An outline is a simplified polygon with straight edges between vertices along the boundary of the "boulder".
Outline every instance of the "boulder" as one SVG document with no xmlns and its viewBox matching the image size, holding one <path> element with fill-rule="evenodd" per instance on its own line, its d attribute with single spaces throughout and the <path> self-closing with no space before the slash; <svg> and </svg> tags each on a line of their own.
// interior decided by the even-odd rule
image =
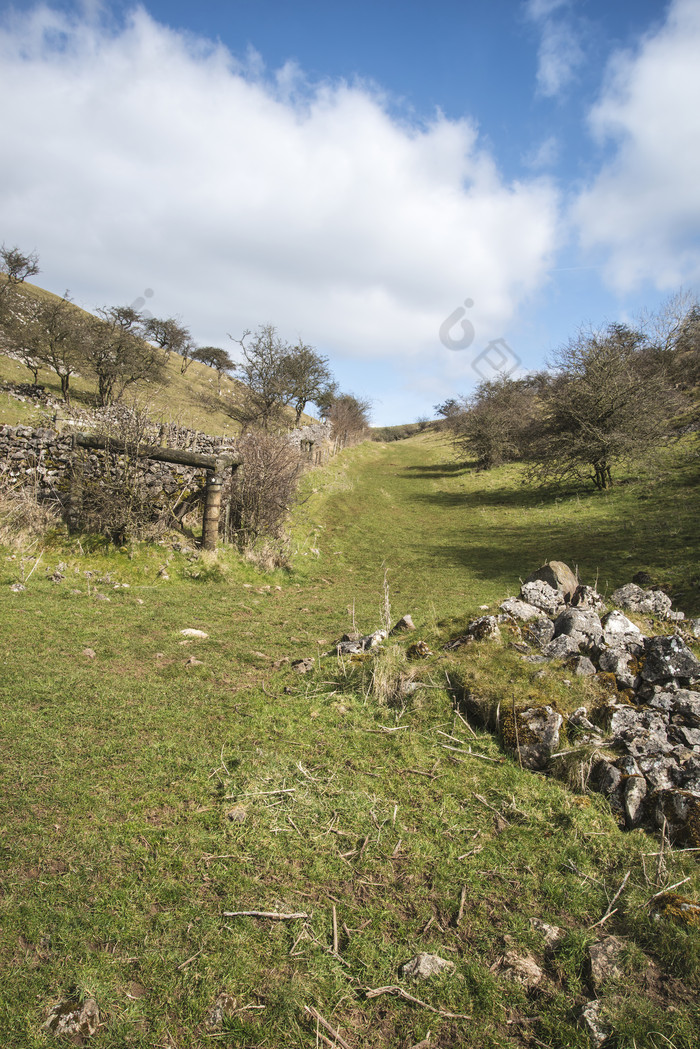
<svg viewBox="0 0 700 1049">
<path fill-rule="evenodd" d="M 648 708 L 637 708 L 629 706 L 620 706 L 614 711 L 611 721 L 611 732 L 616 742 L 622 743 L 630 753 L 636 756 L 655 753 L 670 753 L 673 749 L 673 745 L 668 739 L 666 721 L 660 713 Z"/>
<path fill-rule="evenodd" d="M 550 619 L 544 616 L 539 616 L 537 619 L 531 620 L 523 631 L 523 635 L 527 641 L 536 645 L 541 648 L 548 644 L 554 637 L 554 624 Z"/>
<path fill-rule="evenodd" d="M 578 586 L 578 580 L 572 571 L 565 563 L 558 561 L 552 561 L 545 564 L 525 580 L 525 584 L 540 580 L 548 584 L 560 593 L 565 601 L 571 600 Z"/>
<path fill-rule="evenodd" d="M 567 668 L 573 671 L 576 676 L 592 676 L 596 674 L 596 668 L 592 661 L 587 657 L 583 655 L 574 655 L 567 664 Z"/>
<path fill-rule="evenodd" d="M 643 636 L 641 630 L 619 610 L 614 610 L 602 616 L 601 621 L 605 643 L 615 645 L 619 640 L 629 636 L 643 640 Z"/>
<path fill-rule="evenodd" d="M 596 611 L 600 611 L 604 609 L 605 603 L 603 599 L 594 588 L 584 585 L 578 585 L 570 602 L 572 606 Z"/>
<path fill-rule="evenodd" d="M 598 657 L 598 667 L 601 672 L 614 674 L 618 688 L 622 689 L 633 688 L 637 676 L 629 666 L 632 656 L 625 649 L 608 648 L 601 651 Z"/>
<path fill-rule="evenodd" d="M 588 643 L 593 643 L 602 639 L 603 630 L 600 618 L 595 611 L 572 608 L 567 608 L 558 615 L 554 623 L 555 631 L 555 638 L 561 635 L 571 636 L 579 640 L 584 639 Z"/>
<path fill-rule="evenodd" d="M 700 847 L 700 796 L 692 792 L 674 788 L 658 791 L 654 798 L 653 813 L 656 825 L 661 829 L 665 820 L 671 839 L 675 843 L 692 847 Z"/>
<path fill-rule="evenodd" d="M 637 762 L 651 793 L 671 789 L 682 785 L 682 773 L 677 757 L 672 754 L 649 754 L 638 756 Z"/>
<path fill-rule="evenodd" d="M 510 597 L 500 605 L 501 611 L 519 621 L 528 621 L 541 617 L 541 610 L 536 606 L 513 597 Z"/>
<path fill-rule="evenodd" d="M 542 647 L 543 655 L 549 659 L 565 659 L 569 656 L 578 654 L 580 650 L 580 640 L 575 637 L 563 634 L 557 637 Z"/>
<path fill-rule="evenodd" d="M 564 604 L 564 599 L 561 593 L 547 582 L 541 579 L 536 579 L 523 584 L 520 591 L 520 598 L 525 602 L 549 615 L 556 615 L 562 608 Z"/>
<path fill-rule="evenodd" d="M 641 676 L 644 682 L 651 685 L 664 684 L 675 680 L 687 685 L 692 681 L 700 678 L 700 662 L 678 635 L 653 637 L 647 641 L 644 665 L 641 671 Z"/>
<path fill-rule="evenodd" d="M 629 583 L 613 592 L 610 599 L 616 605 L 629 610 L 659 616 L 665 618 L 670 611 L 672 603 L 670 598 L 660 590 L 646 590 L 634 583 Z"/>
</svg>

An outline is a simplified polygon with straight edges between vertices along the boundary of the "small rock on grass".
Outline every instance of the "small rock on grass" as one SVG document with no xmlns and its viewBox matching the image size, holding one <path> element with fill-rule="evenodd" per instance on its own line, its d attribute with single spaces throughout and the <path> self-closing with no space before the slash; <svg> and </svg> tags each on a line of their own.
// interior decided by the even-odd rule
<svg viewBox="0 0 700 1049">
<path fill-rule="evenodd" d="M 202 639 L 206 639 L 210 636 L 207 633 L 201 630 L 193 628 L 186 628 L 180 631 L 182 636 L 190 638 Z"/>
<path fill-rule="evenodd" d="M 315 663 L 315 659 L 312 657 L 306 657 L 306 658 L 294 661 L 291 663 L 291 667 L 299 674 L 304 674 L 313 670 Z"/>
<path fill-rule="evenodd" d="M 591 973 L 594 989 L 598 992 L 607 980 L 620 978 L 623 974 L 619 962 L 624 945 L 617 937 L 610 935 L 589 946 L 589 955 L 591 967 Z"/>
<path fill-rule="evenodd" d="M 193 655 L 184 662 L 185 667 L 190 667 L 203 665 L 203 661 L 196 659 Z"/>
<path fill-rule="evenodd" d="M 96 651 L 91 648 L 87 647 L 82 650 L 82 654 L 89 659 L 94 659 L 96 655 Z"/>
<path fill-rule="evenodd" d="M 210 1029 L 219 1029 L 222 1027 L 224 1018 L 233 1015 L 237 1007 L 237 1002 L 235 998 L 226 992 L 222 992 L 217 998 L 214 1004 L 209 1012 L 205 1021 L 205 1025 Z"/>
<path fill-rule="evenodd" d="M 89 999 L 81 1004 L 71 1000 L 61 1002 L 52 1009 L 44 1027 L 58 1037 L 63 1036 L 81 1044 L 83 1040 L 92 1036 L 98 1028 L 100 1017 L 98 1005 L 94 999 Z"/>
<path fill-rule="evenodd" d="M 531 926 L 543 935 L 547 947 L 552 948 L 563 938 L 564 932 L 557 926 L 549 924 L 539 918 L 533 917 L 530 920 Z"/>
<path fill-rule="evenodd" d="M 508 951 L 501 960 L 499 967 L 501 974 L 507 978 L 519 984 L 526 990 L 532 990 L 540 984 L 544 977 L 544 973 L 530 953 L 523 956 L 514 951 Z"/>
<path fill-rule="evenodd" d="M 411 616 L 412 615 L 408 614 L 401 617 L 394 626 L 390 632 L 392 635 L 398 633 L 412 631 L 416 629 Z"/>
<path fill-rule="evenodd" d="M 454 970 L 455 966 L 453 962 L 442 958 L 440 956 L 428 953 L 420 953 L 400 967 L 402 975 L 418 979 L 427 979 L 442 972 Z"/>
<path fill-rule="evenodd" d="M 581 1024 L 588 1034 L 593 1045 L 598 1049 L 604 1043 L 611 1033 L 611 1029 L 602 1022 L 601 1017 L 601 1012 L 603 1008 L 603 1002 L 599 1000 L 594 1000 L 588 1002 L 583 1008 L 581 1014 Z"/>
</svg>

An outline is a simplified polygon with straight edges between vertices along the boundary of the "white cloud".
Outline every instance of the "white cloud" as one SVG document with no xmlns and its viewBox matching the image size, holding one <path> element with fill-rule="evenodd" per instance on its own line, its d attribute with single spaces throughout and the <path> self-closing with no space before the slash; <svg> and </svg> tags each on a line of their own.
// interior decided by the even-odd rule
<svg viewBox="0 0 700 1049">
<path fill-rule="evenodd" d="M 392 117 L 376 88 L 339 82 L 308 85 L 301 70 L 290 64 L 268 77 L 257 54 L 239 64 L 224 47 L 163 27 L 137 7 L 122 27 L 106 25 L 93 4 L 90 16 L 76 22 L 43 6 L 0 27 L 0 96 L 7 100 L 0 117 L 5 162 L 0 173 L 0 239 L 39 251 L 45 285 L 61 292 L 67 285 L 85 306 L 132 301 L 147 287 L 155 289 L 148 306 L 156 314 L 180 314 L 201 342 L 224 344 L 227 334 L 273 321 L 290 340 L 298 334 L 327 353 L 368 359 L 449 354 L 437 341 L 440 322 L 469 295 L 476 302 L 471 314 L 480 333 L 500 336 L 520 305 L 542 282 L 555 241 L 558 204 L 555 191 L 545 179 L 506 184 L 469 121 L 451 121 L 438 114 L 428 125 L 412 125 Z"/>
<path fill-rule="evenodd" d="M 525 16 L 538 25 L 541 35 L 541 39 L 538 54 L 537 85 L 539 94 L 545 97 L 554 97 L 560 94 L 575 76 L 576 68 L 582 63 L 584 55 L 578 40 L 575 26 L 568 16 L 569 0 L 529 0 L 525 5 Z"/>
<path fill-rule="evenodd" d="M 558 161 L 560 152 L 560 144 L 557 137 L 550 135 L 545 139 L 535 148 L 530 151 L 523 159 L 525 166 L 536 171 L 553 166 Z"/>
<path fill-rule="evenodd" d="M 616 54 L 611 61 L 607 83 L 590 116 L 590 127 L 599 144 L 612 143 L 613 154 L 575 204 L 574 214 L 584 248 L 607 255 L 606 277 L 617 290 L 628 290 L 648 280 L 661 289 L 677 287 L 681 282 L 700 280 L 700 61 L 700 0 L 676 0 L 670 6 L 666 23 L 642 41 L 638 51 Z"/>
</svg>

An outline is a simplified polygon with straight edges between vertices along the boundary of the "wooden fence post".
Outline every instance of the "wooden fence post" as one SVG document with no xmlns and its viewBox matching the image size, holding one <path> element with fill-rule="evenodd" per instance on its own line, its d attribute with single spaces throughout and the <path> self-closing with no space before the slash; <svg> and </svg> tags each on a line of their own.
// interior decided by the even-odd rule
<svg viewBox="0 0 700 1049">
<path fill-rule="evenodd" d="M 221 499 L 222 480 L 218 472 L 209 471 L 207 475 L 206 496 L 203 519 L 202 548 L 208 550 L 216 550 Z"/>
</svg>

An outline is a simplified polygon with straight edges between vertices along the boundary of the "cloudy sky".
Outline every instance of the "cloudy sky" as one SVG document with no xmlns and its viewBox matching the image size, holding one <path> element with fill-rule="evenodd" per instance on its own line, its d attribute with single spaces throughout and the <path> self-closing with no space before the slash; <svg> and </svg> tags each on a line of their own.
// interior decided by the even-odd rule
<svg viewBox="0 0 700 1049">
<path fill-rule="evenodd" d="M 149 289 L 148 307 L 155 316 L 179 316 L 200 343 L 236 348 L 227 337 L 270 322 L 292 343 L 299 337 L 328 356 L 342 388 L 372 399 L 376 424 L 412 421 L 452 394 L 467 393 L 496 367 L 534 369 L 581 324 L 633 318 L 680 288 L 700 290 L 700 0 L 396 0 L 198 0 L 0 2 L 0 241 L 40 253 L 39 283 L 90 308 L 133 303 Z"/>
</svg>

